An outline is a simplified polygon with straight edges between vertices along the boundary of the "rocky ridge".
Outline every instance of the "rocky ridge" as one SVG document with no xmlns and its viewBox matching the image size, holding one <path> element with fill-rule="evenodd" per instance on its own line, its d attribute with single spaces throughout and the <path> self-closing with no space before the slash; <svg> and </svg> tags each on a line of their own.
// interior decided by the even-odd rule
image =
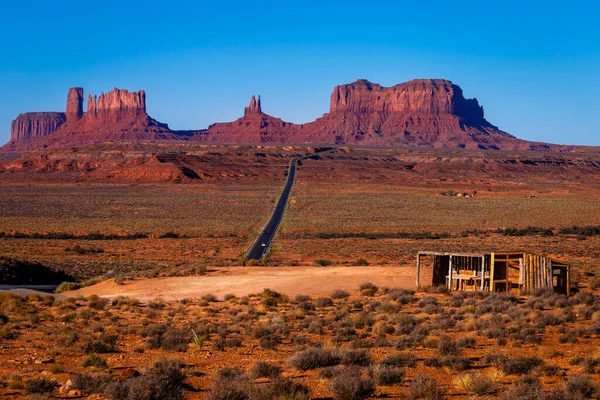
<svg viewBox="0 0 600 400">
<path fill-rule="evenodd" d="M 98 96 L 87 95 L 87 109 L 84 113 L 84 88 L 72 88 L 68 93 L 66 113 L 23 113 L 13 122 L 10 142 L 2 147 L 1 151 L 26 151 L 49 147 L 80 146 L 107 141 L 192 141 L 214 143 L 303 143 L 397 147 L 459 148 L 493 150 L 578 151 L 596 151 L 591 148 L 528 142 L 502 131 L 485 119 L 483 108 L 476 99 L 466 99 L 460 87 L 447 80 L 439 79 L 417 79 L 390 87 L 386 87 L 361 79 L 349 84 L 336 86 L 331 95 L 329 112 L 311 123 L 293 124 L 263 113 L 260 96 L 253 96 L 242 117 L 232 122 L 211 124 L 206 130 L 175 131 L 153 119 L 146 113 L 146 97 L 144 91 L 132 92 L 116 88 L 112 91 Z"/>
</svg>

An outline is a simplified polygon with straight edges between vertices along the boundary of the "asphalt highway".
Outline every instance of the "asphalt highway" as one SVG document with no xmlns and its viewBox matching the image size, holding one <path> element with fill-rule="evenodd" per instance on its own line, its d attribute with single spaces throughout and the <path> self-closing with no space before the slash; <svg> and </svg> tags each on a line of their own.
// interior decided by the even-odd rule
<svg viewBox="0 0 600 400">
<path fill-rule="evenodd" d="M 325 148 L 315 152 L 315 153 L 296 158 L 291 161 L 289 166 L 287 178 L 284 188 L 270 219 L 254 244 L 248 253 L 246 257 L 247 260 L 260 260 L 266 254 L 283 216 L 294 182 L 296 171 L 297 161 L 309 158 L 315 158 L 324 153 L 336 150 L 335 148 Z"/>
<path fill-rule="evenodd" d="M 270 219 L 247 255 L 247 260 L 260 260 L 267 251 L 281 221 L 293 186 L 298 158 L 291 160 L 288 172 L 287 179 L 284 188 Z"/>
</svg>

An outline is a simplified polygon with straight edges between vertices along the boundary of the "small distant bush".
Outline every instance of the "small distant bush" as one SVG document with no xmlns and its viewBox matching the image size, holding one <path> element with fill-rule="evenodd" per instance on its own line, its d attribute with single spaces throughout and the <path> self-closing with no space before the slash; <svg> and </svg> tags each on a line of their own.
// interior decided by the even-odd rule
<svg viewBox="0 0 600 400">
<path fill-rule="evenodd" d="M 77 282 L 63 282 L 56 288 L 56 293 L 59 294 L 63 292 L 80 289 L 84 286 L 81 283 Z"/>
<path fill-rule="evenodd" d="M 89 354 L 85 360 L 83 361 L 82 366 L 87 368 L 88 367 L 93 366 L 99 368 L 105 368 L 107 367 L 107 363 L 105 359 L 95 354 Z"/>
<path fill-rule="evenodd" d="M 88 340 L 84 343 L 83 348 L 84 353 L 97 353 L 101 354 L 108 353 L 112 353 L 117 351 L 116 344 L 118 336 L 114 334 L 107 334 L 103 333 L 95 340 Z"/>
<path fill-rule="evenodd" d="M 371 363 L 371 357 L 369 353 L 365 350 L 345 350 L 340 352 L 341 360 L 341 364 L 348 366 L 352 365 L 359 366 L 369 366 Z"/>
<path fill-rule="evenodd" d="M 354 262 L 354 264 L 357 266 L 368 266 L 369 264 L 369 263 L 366 259 L 362 258 L 361 258 Z"/>
<path fill-rule="evenodd" d="M 442 389 L 434 378 L 428 376 L 422 375 L 417 375 L 410 384 L 409 389 L 409 398 L 412 400 L 421 399 L 434 400 L 443 399 L 444 393 Z"/>
<path fill-rule="evenodd" d="M 163 358 L 158 360 L 147 372 L 145 375 L 133 377 L 120 382 L 112 382 L 105 389 L 103 394 L 107 397 L 116 400 L 160 399 L 163 400 L 182 400 L 184 394 L 183 385 L 186 375 L 182 372 L 180 363 L 176 360 L 171 360 Z"/>
<path fill-rule="evenodd" d="M 386 386 L 390 385 L 399 384 L 403 382 L 405 378 L 405 371 L 403 368 L 395 367 L 387 365 L 379 365 L 373 369 L 373 373 L 375 380 L 376 384 Z"/>
<path fill-rule="evenodd" d="M 217 302 L 217 298 L 214 294 L 210 293 L 208 293 L 201 296 L 202 301 L 203 300 L 209 302 Z"/>
<path fill-rule="evenodd" d="M 401 353 L 391 354 L 385 357 L 379 364 L 392 367 L 414 367 L 416 363 L 417 359 L 414 355 L 410 353 L 405 352 Z"/>
<path fill-rule="evenodd" d="M 459 390 L 463 390 L 469 394 L 481 396 L 494 394 L 499 390 L 498 386 L 491 376 L 487 375 L 478 375 L 469 373 L 460 376 L 455 379 L 455 385 Z"/>
<path fill-rule="evenodd" d="M 58 386 L 56 382 L 45 378 L 36 378 L 38 379 L 33 379 L 25 381 L 25 392 L 29 394 L 40 394 L 47 393 L 51 392 Z"/>
<path fill-rule="evenodd" d="M 513 359 L 506 359 L 500 363 L 500 367 L 504 373 L 509 374 L 516 375 L 520 375 L 527 374 L 536 367 L 541 365 L 545 362 L 537 357 L 518 357 Z"/>
<path fill-rule="evenodd" d="M 349 297 L 350 297 L 350 293 L 344 290 L 340 289 L 335 289 L 331 294 L 331 298 L 336 299 L 345 299 Z"/>
<path fill-rule="evenodd" d="M 151 325 L 145 328 L 142 332 L 142 336 L 148 337 L 145 345 L 150 349 L 156 349 L 161 348 L 170 351 L 186 352 L 188 346 L 194 339 L 192 330 L 186 329 L 180 329 L 164 324 L 162 325 Z"/>
<path fill-rule="evenodd" d="M 596 386 L 593 380 L 589 376 L 581 375 L 572 375 L 569 379 L 564 385 L 564 389 L 567 394 L 573 395 L 578 394 L 586 398 L 591 397 L 596 391 Z"/>
<path fill-rule="evenodd" d="M 264 361 L 259 361 L 251 368 L 250 373 L 251 377 L 255 379 L 264 377 L 269 378 L 274 378 L 281 375 L 282 368 L 276 365 L 270 364 Z"/>
<path fill-rule="evenodd" d="M 328 297 L 320 297 L 322 298 L 317 298 L 315 301 L 315 306 L 319 308 L 328 307 L 332 306 L 334 303 L 332 299 Z"/>
<path fill-rule="evenodd" d="M 314 261 L 314 265 L 319 266 L 328 266 L 332 265 L 332 262 L 330 260 L 322 259 L 317 259 L 315 260 Z"/>
<path fill-rule="evenodd" d="M 372 379 L 362 379 L 360 367 L 345 367 L 335 374 L 331 382 L 330 387 L 335 400 L 363 400 L 373 395 L 375 391 L 375 385 Z"/>
<path fill-rule="evenodd" d="M 300 370 L 309 370 L 324 367 L 338 365 L 342 361 L 338 350 L 323 349 L 315 347 L 315 348 L 308 349 L 295 354 L 289 362 L 291 366 Z"/>
</svg>

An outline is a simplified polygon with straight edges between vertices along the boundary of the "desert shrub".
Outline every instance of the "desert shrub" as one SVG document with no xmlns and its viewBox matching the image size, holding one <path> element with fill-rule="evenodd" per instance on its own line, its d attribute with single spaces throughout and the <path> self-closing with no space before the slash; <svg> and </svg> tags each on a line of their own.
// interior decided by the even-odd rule
<svg viewBox="0 0 600 400">
<path fill-rule="evenodd" d="M 367 366 L 371 364 L 371 359 L 370 355 L 367 351 L 363 350 L 345 350 L 340 352 L 341 360 L 341 364 L 347 366 L 352 365 L 363 366 Z"/>
<path fill-rule="evenodd" d="M 84 361 L 83 360 L 82 366 L 87 368 L 88 367 L 93 366 L 99 368 L 106 368 L 107 364 L 105 359 L 95 354 L 89 354 Z"/>
<path fill-rule="evenodd" d="M 328 297 L 320 297 L 322 298 L 317 298 L 315 301 L 315 306 L 319 308 L 328 307 L 333 305 L 334 304 L 332 299 Z"/>
<path fill-rule="evenodd" d="M 68 291 L 80 289 L 84 286 L 79 282 L 63 282 L 57 287 L 56 292 L 58 294 Z"/>
<path fill-rule="evenodd" d="M 416 363 L 416 357 L 412 353 L 404 352 L 392 354 L 386 356 L 379 364 L 392 367 L 414 367 Z"/>
<path fill-rule="evenodd" d="M 375 383 L 370 379 L 363 379 L 360 368 L 356 367 L 345 367 L 334 375 L 330 384 L 330 388 L 333 394 L 334 400 L 362 400 L 371 396 L 375 391 Z"/>
<path fill-rule="evenodd" d="M 108 334 L 102 333 L 97 340 L 88 340 L 84 343 L 83 347 L 83 351 L 87 353 L 100 353 L 98 354 L 112 353 L 117 351 L 116 347 L 116 343 L 118 336 L 114 334 Z"/>
<path fill-rule="evenodd" d="M 362 297 L 363 296 L 374 296 L 377 292 L 379 288 L 375 285 L 369 282 L 365 282 L 360 285 L 359 288 Z"/>
<path fill-rule="evenodd" d="M 424 375 L 417 375 L 409 385 L 409 399 L 423 399 L 432 400 L 443 399 L 444 395 L 442 389 L 434 378 Z"/>
<path fill-rule="evenodd" d="M 445 335 L 441 335 L 439 341 L 437 348 L 440 355 L 445 356 L 457 356 L 461 354 L 462 349 L 458 346 L 457 342 L 454 341 L 449 337 Z"/>
<path fill-rule="evenodd" d="M 330 260 L 322 259 L 318 259 L 314 260 L 314 265 L 319 266 L 329 266 L 333 264 Z"/>
<path fill-rule="evenodd" d="M 456 345 L 460 348 L 471 348 L 475 346 L 477 342 L 477 338 L 470 336 L 465 336 L 460 338 L 456 341 Z"/>
<path fill-rule="evenodd" d="M 469 373 L 457 377 L 454 383 L 457 388 L 466 392 L 469 394 L 481 396 L 486 395 L 492 395 L 498 391 L 498 386 L 491 376 L 487 375 L 478 375 Z"/>
<path fill-rule="evenodd" d="M 335 350 L 318 348 L 312 348 L 296 353 L 289 361 L 290 365 L 300 370 L 307 370 L 336 365 L 340 364 L 341 359 L 339 351 Z"/>
<path fill-rule="evenodd" d="M 44 378 L 36 378 L 34 379 L 30 379 L 25 382 L 25 392 L 29 394 L 38 393 L 48 393 L 53 391 L 56 386 L 57 388 L 57 382 Z"/>
<path fill-rule="evenodd" d="M 315 310 L 315 305 L 310 301 L 302 301 L 296 305 L 297 308 L 304 311 L 311 311 Z"/>
<path fill-rule="evenodd" d="M 290 379 L 281 377 L 278 377 L 268 384 L 253 387 L 251 398 L 254 400 L 267 400 L 278 399 L 301 400 L 310 400 L 309 391 L 307 387 Z"/>
<path fill-rule="evenodd" d="M 566 343 L 577 343 L 579 337 L 584 335 L 585 331 L 579 328 L 574 328 L 570 330 L 559 336 L 559 343 L 563 344 Z"/>
<path fill-rule="evenodd" d="M 169 360 L 164 358 L 159 360 L 148 370 L 146 375 L 133 377 L 120 382 L 114 382 L 108 385 L 104 391 L 104 395 L 109 398 L 117 400 L 132 400 L 145 399 L 178 400 L 183 399 L 183 383 L 185 379 L 185 375 L 181 370 L 181 366 L 179 362 L 175 360 Z"/>
<path fill-rule="evenodd" d="M 368 266 L 369 264 L 369 263 L 366 259 L 362 258 L 360 258 L 354 262 L 354 265 L 359 266 Z"/>
<path fill-rule="evenodd" d="M 179 351 L 183 352 L 187 350 L 187 345 L 192 342 L 193 336 L 192 331 L 187 329 L 179 329 L 165 324 L 160 325 L 151 325 L 145 328 L 142 332 L 142 336 L 147 337 L 146 346 L 150 349 L 156 349 L 161 348 L 170 351 Z"/>
<path fill-rule="evenodd" d="M 281 338 L 279 335 L 275 334 L 269 334 L 271 335 L 264 336 L 259 339 L 259 345 L 264 349 L 268 349 L 273 350 L 277 348 L 277 347 L 281 342 Z"/>
<path fill-rule="evenodd" d="M 282 374 L 282 368 L 276 365 L 270 364 L 264 361 L 258 361 L 253 366 L 250 371 L 250 376 L 255 379 L 265 377 L 270 378 L 274 378 Z"/>
<path fill-rule="evenodd" d="M 432 330 L 446 331 L 456 326 L 456 320 L 449 314 L 445 312 L 442 312 L 434 318 L 432 320 L 428 327 Z"/>
<path fill-rule="evenodd" d="M 334 341 L 339 342 L 347 342 L 351 341 L 357 337 L 358 336 L 358 332 L 354 329 L 350 327 L 343 327 L 337 331 L 335 336 L 333 338 Z"/>
<path fill-rule="evenodd" d="M 106 387 L 111 381 L 111 377 L 107 375 L 99 374 L 76 374 L 71 376 L 72 388 L 80 390 L 85 393 L 100 393 L 104 391 Z"/>
<path fill-rule="evenodd" d="M 94 309 L 99 310 L 103 310 L 105 307 L 110 301 L 109 299 L 105 298 L 101 298 L 97 296 L 93 299 L 92 298 L 88 304 L 88 307 Z"/>
<path fill-rule="evenodd" d="M 543 360 L 537 357 L 518 357 L 513 359 L 506 359 L 500 363 L 500 369 L 507 374 L 520 375 L 527 374 L 534 368 L 543 364 Z"/>
<path fill-rule="evenodd" d="M 238 298 L 235 296 L 237 295 L 231 294 L 233 293 L 229 293 L 224 295 L 224 300 L 227 301 L 234 299 Z"/>
<path fill-rule="evenodd" d="M 300 303 L 310 301 L 311 299 L 311 297 L 307 295 L 299 294 L 297 295 L 296 295 L 294 299 L 296 303 Z"/>
<path fill-rule="evenodd" d="M 380 364 L 375 367 L 372 372 L 374 378 L 377 385 L 383 385 L 385 386 L 390 385 L 399 384 L 403 382 L 405 377 L 405 370 L 402 368 L 385 365 Z"/>
<path fill-rule="evenodd" d="M 241 371 L 237 374 L 222 374 L 222 370 L 218 372 L 218 376 L 213 380 L 210 390 L 206 398 L 209 400 L 249 400 L 252 393 L 255 389 L 247 376 Z"/>
<path fill-rule="evenodd" d="M 402 313 L 397 315 L 392 319 L 396 324 L 396 329 L 398 334 L 402 334 L 407 335 L 411 333 L 419 323 L 416 317 L 412 315 Z"/>
<path fill-rule="evenodd" d="M 391 299 L 401 304 L 409 304 L 413 302 L 415 298 L 414 297 L 414 291 L 405 289 L 398 288 L 394 288 L 389 290 L 388 295 Z"/>
<path fill-rule="evenodd" d="M 202 301 L 203 300 L 210 303 L 211 302 L 217 302 L 217 298 L 214 294 L 210 293 L 208 293 L 201 296 Z"/>
<path fill-rule="evenodd" d="M 517 380 L 514 386 L 501 397 L 502 400 L 539 400 L 543 398 L 542 386 L 541 385 L 538 378 L 529 376 L 526 376 Z"/>
<path fill-rule="evenodd" d="M 572 395 L 580 395 L 586 398 L 590 397 L 594 394 L 596 390 L 596 386 L 593 380 L 589 376 L 581 375 L 572 375 L 564 385 L 564 391 L 570 395 L 576 397 Z"/>
<path fill-rule="evenodd" d="M 350 297 L 350 293 L 344 290 L 340 289 L 335 289 L 331 294 L 331 298 L 336 299 L 345 299 L 349 297 Z"/>
</svg>

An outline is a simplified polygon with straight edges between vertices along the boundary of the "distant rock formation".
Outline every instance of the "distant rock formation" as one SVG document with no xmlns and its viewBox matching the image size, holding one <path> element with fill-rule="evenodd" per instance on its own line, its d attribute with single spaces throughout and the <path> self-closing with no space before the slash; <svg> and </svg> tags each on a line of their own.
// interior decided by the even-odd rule
<svg viewBox="0 0 600 400">
<path fill-rule="evenodd" d="M 261 97 L 253 96 L 242 117 L 232 122 L 211 124 L 206 130 L 175 131 L 151 118 L 146 111 L 145 91 L 132 92 L 117 89 L 99 96 L 87 94 L 87 112 L 83 112 L 83 88 L 71 88 L 68 95 L 66 113 L 22 113 L 12 124 L 11 142 L 2 147 L 1 151 L 26 151 L 49 147 L 79 146 L 106 141 L 141 141 L 180 140 L 219 143 L 230 143 L 349 144 L 394 147 L 460 148 L 494 150 L 583 151 L 585 147 L 557 145 L 524 141 L 500 130 L 485 119 L 483 109 L 476 99 L 466 99 L 460 87 L 447 80 L 439 79 L 416 79 L 387 88 L 363 79 L 348 84 L 335 86 L 330 98 L 330 111 L 314 121 L 306 124 L 292 124 L 262 112 Z"/>
<path fill-rule="evenodd" d="M 166 124 L 160 123 L 148 116 L 146 109 L 146 97 L 144 91 L 130 92 L 117 88 L 107 93 L 103 93 L 99 96 L 88 94 L 87 110 L 84 114 L 84 90 L 80 87 L 76 87 L 69 90 L 67 98 L 66 113 L 47 112 L 22 114 L 12 122 L 11 133 L 11 141 L 1 148 L 5 151 L 25 151 L 48 147 L 76 146 L 105 141 L 156 140 L 176 140 L 187 139 L 186 135 L 180 136 L 172 133 Z"/>
<path fill-rule="evenodd" d="M 79 87 L 71 88 L 68 93 L 66 111 L 66 117 L 67 121 L 72 123 L 81 119 L 83 115 L 83 88 Z"/>
<path fill-rule="evenodd" d="M 357 114 L 368 114 L 379 113 L 386 114 L 395 112 L 408 113 L 427 113 L 433 115 L 441 115 L 448 114 L 457 116 L 473 125 L 482 125 L 491 126 L 484 118 L 483 108 L 479 105 L 477 99 L 465 99 L 461 88 L 449 81 L 440 79 L 418 79 L 386 88 L 365 80 L 358 80 L 351 84 L 336 86 L 333 91 L 330 102 L 330 112 L 353 112 Z"/>
<path fill-rule="evenodd" d="M 261 103 L 260 95 L 258 96 L 258 100 L 256 100 L 254 94 L 251 98 L 249 106 L 244 108 L 244 115 L 246 116 L 252 114 L 262 114 Z"/>
<path fill-rule="evenodd" d="M 94 96 L 93 100 L 88 94 L 87 122 L 97 121 L 108 122 L 115 122 L 130 117 L 147 116 L 146 111 L 146 99 L 145 92 L 141 90 L 137 92 L 131 92 L 115 88 L 106 94 L 102 93 L 99 97 Z"/>
<path fill-rule="evenodd" d="M 66 117 L 65 113 L 59 112 L 30 112 L 28 113 L 20 114 L 16 119 L 12 121 L 11 128 L 11 136 L 10 143 L 26 142 L 43 137 L 55 131 L 66 122 Z"/>
</svg>

